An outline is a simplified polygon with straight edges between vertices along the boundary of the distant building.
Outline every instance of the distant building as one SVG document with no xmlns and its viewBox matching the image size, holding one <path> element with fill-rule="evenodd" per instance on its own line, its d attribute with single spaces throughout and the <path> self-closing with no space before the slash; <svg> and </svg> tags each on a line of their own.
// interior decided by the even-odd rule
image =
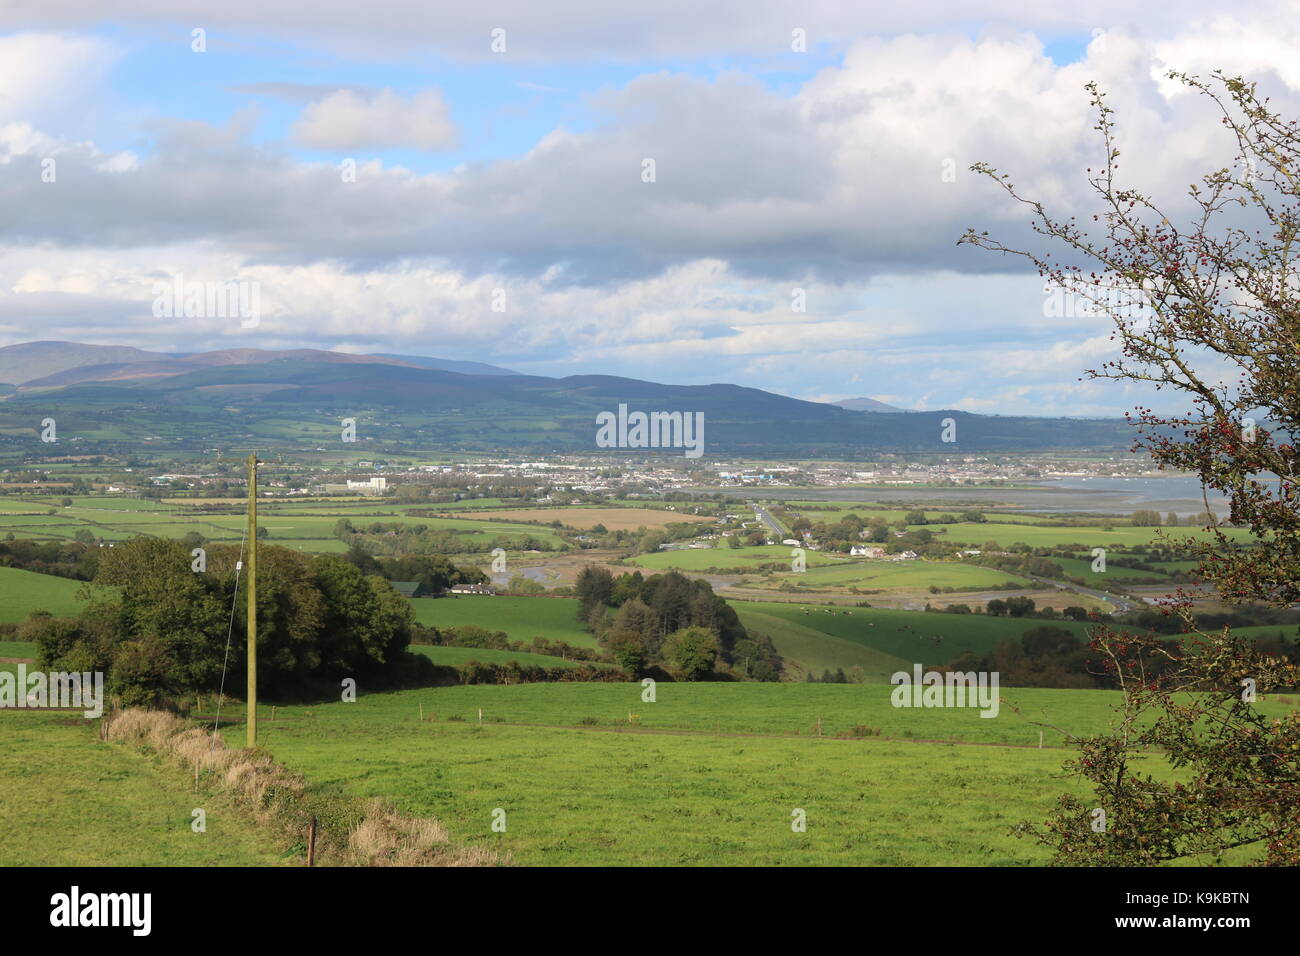
<svg viewBox="0 0 1300 956">
<path fill-rule="evenodd" d="M 491 588 L 485 585 L 475 584 L 459 584 L 451 587 L 449 592 L 452 594 L 489 595 L 494 595 L 495 591 Z"/>
<path fill-rule="evenodd" d="M 851 547 L 850 555 L 872 558 L 880 558 L 884 556 L 885 552 L 884 548 L 876 546 L 856 545 Z"/>
</svg>

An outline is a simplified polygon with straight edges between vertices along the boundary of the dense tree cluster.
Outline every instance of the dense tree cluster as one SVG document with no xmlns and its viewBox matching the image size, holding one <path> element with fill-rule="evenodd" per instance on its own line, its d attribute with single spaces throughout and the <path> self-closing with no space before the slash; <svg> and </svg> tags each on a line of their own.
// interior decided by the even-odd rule
<svg viewBox="0 0 1300 956">
<path fill-rule="evenodd" d="M 479 568 L 455 565 L 447 556 L 439 554 L 414 554 L 391 558 L 377 558 L 358 544 L 353 543 L 345 555 L 345 559 L 367 575 L 378 575 L 389 581 L 416 582 L 418 586 L 412 596 L 436 596 L 454 585 L 463 584 L 483 584 L 489 579 Z"/>
<path fill-rule="evenodd" d="M 637 675 L 663 668 L 682 680 L 702 680 L 724 673 L 759 680 L 779 680 L 782 661 L 768 639 L 749 633 L 726 601 L 714 594 L 707 581 L 689 578 L 676 571 L 645 577 L 639 571 L 614 577 L 607 569 L 589 565 L 580 572 L 575 588 L 579 601 L 579 617 L 624 670 Z"/>
<path fill-rule="evenodd" d="M 225 662 L 225 690 L 242 694 L 245 670 L 244 634 L 246 605 L 243 580 L 235 597 L 237 546 L 212 545 L 206 553 L 206 571 L 193 571 L 191 554 L 181 542 L 140 536 L 103 552 L 91 589 L 92 599 L 77 619 L 35 614 L 20 627 L 19 639 L 36 642 L 41 666 L 51 670 L 106 670 L 110 689 L 126 706 L 159 704 L 185 691 L 217 691 Z M 429 661 L 407 653 L 414 621 L 411 605 L 380 576 L 367 576 L 339 555 L 308 556 L 281 547 L 259 547 L 257 592 L 259 688 L 266 694 L 303 692 L 350 677 L 361 685 L 384 686 L 428 676 Z"/>
<path fill-rule="evenodd" d="M 476 531 L 430 527 L 422 524 L 374 521 L 360 527 L 354 526 L 350 519 L 342 518 L 335 524 L 334 535 L 350 547 L 357 547 L 372 555 L 401 557 L 413 555 L 481 553 L 489 552 L 494 548 L 551 551 L 556 549 L 550 541 L 529 535 L 507 537 L 501 534 L 485 542 Z"/>
<path fill-rule="evenodd" d="M 15 540 L 0 542 L 0 566 L 12 567 L 79 580 L 91 580 L 98 565 L 101 549 L 85 542 Z"/>
</svg>

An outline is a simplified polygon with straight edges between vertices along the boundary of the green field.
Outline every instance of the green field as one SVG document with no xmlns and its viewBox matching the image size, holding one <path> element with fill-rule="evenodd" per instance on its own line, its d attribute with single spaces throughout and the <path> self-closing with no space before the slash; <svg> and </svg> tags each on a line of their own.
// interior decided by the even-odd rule
<svg viewBox="0 0 1300 956">
<path fill-rule="evenodd" d="M 452 597 L 412 599 L 417 621 L 427 626 L 450 627 L 473 625 L 492 631 L 503 631 L 513 640 L 528 642 L 535 636 L 564 641 L 574 646 L 595 647 L 594 637 L 577 623 L 577 600 L 564 598 L 468 595 Z"/>
<path fill-rule="evenodd" d="M 320 787 L 341 787 L 348 795 L 391 797 L 403 811 L 440 818 L 457 840 L 490 844 L 524 865 L 1021 865 L 1046 863 L 1046 853 L 1007 832 L 1014 823 L 1045 818 L 1059 793 L 1080 789 L 1057 775 L 1068 750 L 1037 748 L 1037 728 L 1004 707 L 997 719 L 980 718 L 974 710 L 893 709 L 885 685 L 662 684 L 655 703 L 642 702 L 640 684 L 545 684 L 440 688 L 361 697 L 356 703 L 284 709 L 266 745 L 282 761 Z M 1020 690 L 1003 695 L 1073 731 L 1105 727 L 1116 695 L 1106 692 Z M 860 724 L 884 730 L 884 736 L 859 739 L 832 736 Z M 791 812 L 799 807 L 808 813 L 808 833 L 791 832 Z M 499 807 L 507 813 L 506 834 L 490 832 L 491 814 Z M 1163 764 L 1152 758 L 1151 773 L 1165 778 Z M 418 720 L 420 704 L 434 719 Z"/>
<path fill-rule="evenodd" d="M 188 789 L 184 773 L 159 768 L 146 758 L 97 740 L 98 722 L 62 713 L 0 711 L 0 731 L 5 741 L 0 753 L 0 866 L 271 866 L 299 862 L 300 857 L 285 858 L 276 838 L 254 826 L 248 817 L 218 801 L 198 797 Z M 197 805 L 206 810 L 206 833 L 192 832 L 192 811 Z"/>
<path fill-rule="evenodd" d="M 1061 792 L 1087 793 L 1079 783 L 1059 776 L 1060 764 L 1072 754 L 1049 729 L 1039 750 L 1036 720 L 1044 717 L 1075 734 L 1100 731 L 1112 721 L 1116 692 L 1003 689 L 999 716 L 983 719 L 975 709 L 895 709 L 887 685 L 659 683 L 654 703 L 645 701 L 641 684 L 547 684 L 456 686 L 360 696 L 357 701 L 278 707 L 276 722 L 262 721 L 262 746 L 287 767 L 304 773 L 312 792 L 391 799 L 402 812 L 440 819 L 455 841 L 492 846 L 520 865 L 1042 865 L 1047 852 L 1009 833 L 1014 824 L 1046 818 Z M 94 740 L 94 723 L 57 714 L 0 713 L 7 745 L 0 759 L 0 864 L 251 865 L 294 862 L 245 818 L 209 803 L 208 834 L 191 834 L 189 811 L 197 798 L 186 792 L 182 774 L 158 769 L 152 759 Z M 796 809 L 807 814 L 807 832 L 795 833 L 789 824 Z M 1144 767 L 1160 780 L 1170 773 L 1154 756 Z M 1288 705 L 1270 698 L 1259 705 L 1267 713 L 1282 713 Z M 490 829 L 497 809 L 507 814 L 504 834 Z M 881 736 L 854 736 L 854 728 L 868 728 Z"/>
<path fill-rule="evenodd" d="M 1093 572 L 1093 558 L 1069 558 L 1051 557 L 1051 561 L 1061 566 L 1068 577 L 1082 579 L 1088 587 L 1105 588 L 1108 582 L 1145 581 L 1149 580 L 1163 583 L 1168 580 L 1168 575 L 1159 571 L 1145 571 L 1121 567 L 1109 561 L 1104 572 Z M 1197 562 L 1178 562 L 1196 568 Z M 1174 563 L 1162 566 L 1172 571 Z"/>
<path fill-rule="evenodd" d="M 966 650 L 981 655 L 993 650 L 1001 639 L 1020 637 L 1026 630 L 1047 625 L 1068 630 L 1086 640 L 1088 624 L 1071 621 L 907 611 L 876 608 L 829 607 L 822 605 L 731 600 L 746 627 L 771 638 L 781 656 L 819 675 L 826 668 L 861 666 L 869 676 L 886 677 L 895 671 L 910 669 L 914 662 L 930 666 L 947 664 Z"/>
<path fill-rule="evenodd" d="M 11 532 L 17 537 L 38 540 L 72 540 L 78 531 L 88 531 L 96 537 L 116 542 L 141 534 L 177 538 L 194 531 L 213 541 L 239 542 L 247 524 L 244 515 L 218 503 L 205 503 L 200 499 L 170 499 L 164 502 L 123 496 L 77 496 L 68 507 L 61 504 L 62 495 L 8 496 L 0 510 L 0 535 Z M 486 552 L 501 537 L 516 543 L 529 536 L 559 550 L 567 545 L 553 529 L 519 522 L 411 516 L 412 505 L 391 501 L 378 502 L 364 499 L 317 501 L 259 499 L 259 524 L 267 529 L 267 542 L 310 552 L 340 552 L 346 548 L 334 534 L 335 523 L 345 516 L 361 531 L 372 521 L 456 532 L 460 540 Z"/>
<path fill-rule="evenodd" d="M 411 651 L 429 658 L 437 664 L 447 666 L 460 666 L 472 660 L 487 664 L 505 664 L 513 660 L 522 666 L 555 667 L 574 668 L 582 662 L 551 656 L 522 652 L 490 649 L 443 646 L 419 645 L 410 645 Z M 612 665 L 595 662 L 595 667 L 608 667 Z"/>
<path fill-rule="evenodd" d="M 83 604 L 76 596 L 84 582 L 10 567 L 0 567 L 0 623 L 22 622 L 33 610 L 47 610 L 57 616 L 76 616 Z"/>
</svg>

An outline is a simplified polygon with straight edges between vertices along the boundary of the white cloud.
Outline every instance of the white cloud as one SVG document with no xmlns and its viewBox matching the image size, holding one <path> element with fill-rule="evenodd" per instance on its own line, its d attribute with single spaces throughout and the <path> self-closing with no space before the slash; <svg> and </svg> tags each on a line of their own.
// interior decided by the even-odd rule
<svg viewBox="0 0 1300 956">
<path fill-rule="evenodd" d="M 343 182 L 336 167 L 253 145 L 254 120 L 238 115 L 225 127 L 181 119 L 161 125 L 151 152 L 111 155 L 38 119 L 75 100 L 113 53 L 98 41 L 31 36 L 9 49 L 30 67 L 37 52 L 67 66 L 48 87 L 15 72 L 0 109 L 0 291 L 0 332 L 16 340 L 37 337 L 94 338 L 96 326 L 114 325 L 113 340 L 159 349 L 343 344 L 356 350 L 440 353 L 550 374 L 601 372 L 684 382 L 735 381 L 796 395 L 874 394 L 901 405 L 1067 414 L 1114 414 L 1115 387 L 1073 382 L 1111 346 L 1096 320 L 1046 318 L 1037 275 L 998 273 L 1018 264 L 953 244 L 969 224 L 1034 243 L 1008 197 L 966 167 L 986 158 L 1062 213 L 1087 208 L 1083 169 L 1098 157 L 1083 83 L 1094 78 L 1113 93 L 1127 177 L 1169 198 L 1218 160 L 1227 139 L 1202 98 L 1173 95 L 1158 77 L 1170 65 L 1199 69 L 1216 55 L 1261 72 L 1279 110 L 1298 112 L 1300 85 L 1291 55 L 1293 28 L 1258 18 L 1237 23 L 1212 18 L 1169 25 L 1158 37 L 1112 28 L 1090 44 L 1086 61 L 1059 68 L 1027 32 L 990 30 L 981 38 L 917 33 L 891 37 L 845 21 L 845 58 L 790 94 L 740 74 L 645 74 L 589 98 L 590 122 L 556 129 L 524 155 L 423 176 L 376 161 L 360 164 L 356 183 Z M 263 92 L 308 102 L 292 132 L 298 142 L 322 150 L 444 149 L 457 133 L 438 90 L 403 96 L 391 89 L 262 84 Z M 217 320 L 158 323 L 147 309 L 153 280 L 176 271 L 198 280 L 261 282 L 264 322 L 253 334 Z M 1117 6 L 1083 3 L 1054 10 L 1053 23 L 1114 23 Z M 511 49 L 531 49 L 532 9 L 510 7 Z M 247 26 L 262 25 L 261 10 L 237 1 L 221 14 Z M 770 7 L 813 26 L 829 7 Z M 40 184 L 39 160 L 59 156 L 59 184 Z M 755 41 L 754 17 L 740 17 L 738 45 Z M 791 313 L 794 286 L 807 290 L 808 312 Z M 1011 4 L 985 3 L 981 10 L 1013 21 Z M 708 37 L 714 11 L 699 9 L 693 22 Z M 496 287 L 508 291 L 507 313 L 489 308 Z M 657 182 L 640 181 L 645 157 L 657 160 Z M 593 41 L 578 28 L 557 50 Z M 778 17 L 762 27 L 778 39 L 789 34 Z M 319 10 L 324 30 L 338 11 L 326 1 Z M 882 13 L 881 32 L 902 14 Z"/>
<path fill-rule="evenodd" d="M 260 0 L 114 0 L 112 20 L 118 24 L 174 31 L 178 41 L 188 44 L 190 23 L 209 30 L 209 51 L 222 51 L 231 33 L 250 32 L 324 45 L 339 52 L 370 56 L 433 52 L 458 59 L 532 61 L 578 58 L 605 61 L 650 57 L 672 58 L 737 54 L 774 57 L 790 53 L 792 29 L 805 29 L 809 47 L 842 49 L 848 38 L 943 30 L 958 22 L 991 32 L 1034 30 L 1043 35 L 1087 33 L 1095 27 L 1140 22 L 1145 29 L 1166 36 L 1190 21 L 1216 14 L 1223 6 L 1210 0 L 1185 0 L 1177 4 L 1149 4 L 1136 9 L 1130 0 L 1059 0 L 1029 4 L 1021 0 L 913 0 L 907 3 L 845 3 L 841 0 L 725 0 L 704 4 L 694 0 L 658 0 L 652 3 L 611 3 L 606 0 L 491 0 L 475 3 L 430 3 L 426 0 L 374 0 L 362 9 L 352 0 L 315 0 L 310 4 L 273 4 Z M 61 0 L 57 3 L 0 6 L 0 29 L 94 27 L 105 19 L 101 0 Z M 1292 13 L 1285 0 L 1241 0 L 1232 15 L 1268 22 Z M 491 30 L 506 30 L 507 53 L 492 53 Z"/>
<path fill-rule="evenodd" d="M 405 98 L 388 87 L 369 95 L 350 89 L 339 89 L 306 107 L 293 128 L 292 135 L 302 145 L 326 150 L 410 148 L 428 150 L 444 149 L 456 144 L 457 132 L 441 93 L 435 89 L 424 90 Z"/>
<path fill-rule="evenodd" d="M 19 33 L 0 37 L 0 123 L 22 120 L 43 126 L 54 117 L 71 109 L 82 110 L 87 108 L 87 98 L 118 58 L 118 53 L 109 43 L 97 37 L 43 33 Z"/>
</svg>

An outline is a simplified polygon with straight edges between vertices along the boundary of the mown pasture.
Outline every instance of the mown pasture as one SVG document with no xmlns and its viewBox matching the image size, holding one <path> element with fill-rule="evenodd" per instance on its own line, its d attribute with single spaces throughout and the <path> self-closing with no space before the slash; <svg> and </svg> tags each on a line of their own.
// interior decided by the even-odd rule
<svg viewBox="0 0 1300 956">
<path fill-rule="evenodd" d="M 0 623 L 15 623 L 24 621 L 33 610 L 45 610 L 56 616 L 75 616 L 84 604 L 77 595 L 84 582 L 10 567 L 0 567 Z"/>
<path fill-rule="evenodd" d="M 862 667 L 868 675 L 884 677 L 899 670 L 909 670 L 914 663 L 933 666 L 949 664 L 959 655 L 968 651 L 981 656 L 992 651 L 1002 639 L 1019 639 L 1025 631 L 1046 625 L 1071 631 L 1086 642 L 1089 625 L 1081 622 L 935 612 L 922 612 L 875 608 L 835 607 L 824 605 L 731 600 L 745 627 L 770 637 L 782 657 L 819 676 L 823 669 Z"/>
<path fill-rule="evenodd" d="M 4 740 L 0 760 L 0 866 L 270 866 L 300 863 L 300 855 L 286 856 L 275 837 L 254 826 L 249 817 L 220 801 L 204 800 L 206 833 L 193 832 L 195 799 L 183 772 L 160 767 L 147 758 L 97 739 L 98 721 L 67 712 L 0 710 L 0 732 Z"/>
<path fill-rule="evenodd" d="M 1086 792 L 1058 772 L 1071 751 L 1036 744 L 1038 728 L 1003 705 L 997 718 L 981 718 L 976 710 L 892 708 L 888 685 L 658 684 L 655 703 L 643 701 L 641 684 L 563 684 L 453 687 L 364 696 L 355 703 L 284 708 L 264 746 L 319 787 L 340 787 L 351 796 L 389 796 L 406 812 L 440 818 L 456 840 L 489 844 L 523 865 L 1033 865 L 1047 862 L 1046 851 L 1009 833 L 1016 822 L 1044 819 L 1061 792 Z M 1106 727 L 1114 693 L 1021 690 L 1002 696 L 1077 733 Z M 792 832 L 792 812 L 807 812 L 807 833 Z M 496 810 L 506 813 L 506 832 L 491 831 Z M 855 726 L 882 730 L 883 736 L 853 737 Z M 1148 767 L 1159 778 L 1168 772 L 1154 755 Z"/>
<path fill-rule="evenodd" d="M 595 645 L 594 637 L 577 622 L 578 602 L 574 599 L 547 597 L 520 597 L 504 595 L 463 595 L 438 598 L 416 598 L 411 600 L 418 622 L 427 626 L 444 628 L 471 625 L 494 632 L 503 631 L 512 640 L 528 641 L 537 636 L 566 642 L 574 646 L 590 647 Z"/>
</svg>

